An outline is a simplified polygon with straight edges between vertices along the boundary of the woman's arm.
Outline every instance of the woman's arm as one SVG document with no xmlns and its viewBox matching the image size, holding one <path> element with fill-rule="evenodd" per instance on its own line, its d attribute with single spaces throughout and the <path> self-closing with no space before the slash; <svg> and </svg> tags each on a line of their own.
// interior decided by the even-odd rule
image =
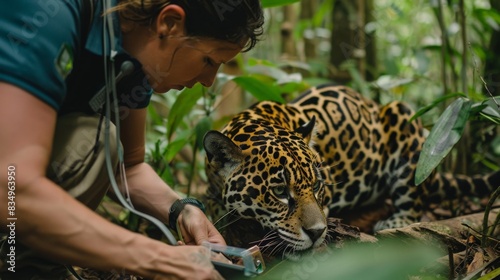
<svg viewBox="0 0 500 280">
<path fill-rule="evenodd" d="M 174 201 L 179 199 L 179 195 L 164 182 L 156 173 L 153 168 L 144 162 L 145 150 L 145 131 L 146 109 L 130 109 L 125 118 L 121 120 L 120 126 L 121 126 L 120 136 L 124 149 L 124 154 L 128 185 L 133 205 L 138 209 L 158 218 L 163 222 L 168 224 L 168 216 L 170 208 Z M 202 212 L 197 207 L 187 204 L 178 219 L 181 226 L 181 231 L 187 244 L 201 244 L 202 240 L 221 244 L 225 244 L 224 240 Z"/>
<path fill-rule="evenodd" d="M 0 129 L 2 134 L 0 149 L 0 167 L 6 172 L 1 172 L 0 179 L 0 207 L 6 207 L 0 210 L 0 224 L 2 232 L 7 229 L 7 167 L 13 165 L 16 169 L 15 203 L 16 231 L 16 242 L 21 242 L 48 257 L 66 263 L 104 270 L 126 270 L 141 276 L 158 279 L 168 275 L 176 275 L 180 277 L 194 277 L 201 274 L 208 279 L 216 274 L 208 259 L 201 258 L 201 264 L 192 265 L 193 254 L 199 256 L 205 252 L 202 247 L 186 246 L 173 247 L 126 230 L 107 221 L 70 196 L 61 188 L 46 178 L 45 173 L 50 155 L 57 114 L 53 109 L 24 90 L 6 83 L 0 82 Z"/>
<path fill-rule="evenodd" d="M 150 166 L 144 162 L 145 152 L 145 134 L 146 116 L 147 112 L 145 108 L 143 109 L 129 109 L 123 114 L 127 117 L 120 119 L 120 137 L 124 150 L 124 162 L 126 169 L 127 180 L 132 199 L 133 206 L 159 219 L 168 225 L 168 216 L 170 207 L 174 201 L 180 198 L 174 190 L 167 186 Z"/>
<path fill-rule="evenodd" d="M 106 221 L 74 199 L 58 186 L 45 177 L 45 172 L 50 155 L 57 114 L 53 109 L 28 93 L 16 87 L 0 82 L 0 128 L 2 132 L 2 143 L 0 147 L 0 166 L 6 171 L 8 165 L 14 165 L 16 169 L 15 203 L 16 231 L 16 237 L 28 246 L 41 251 L 58 260 L 107 269 L 115 269 L 120 267 L 112 253 L 122 246 L 142 241 L 137 235 L 128 232 Z M 2 175 L 0 185 L 2 189 L 0 193 L 1 201 L 0 205 L 7 205 L 7 187 L 6 177 Z M 4 230 L 7 219 L 7 209 L 1 209 L 0 219 Z M 123 261 L 133 256 L 123 256 Z M 111 250 L 103 251 L 106 247 Z"/>
</svg>

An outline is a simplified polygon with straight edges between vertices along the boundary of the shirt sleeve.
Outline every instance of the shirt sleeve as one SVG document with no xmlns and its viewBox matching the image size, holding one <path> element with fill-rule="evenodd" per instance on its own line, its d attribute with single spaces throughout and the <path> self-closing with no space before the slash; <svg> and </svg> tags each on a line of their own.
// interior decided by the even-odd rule
<svg viewBox="0 0 500 280">
<path fill-rule="evenodd" d="M 0 64 L 0 80 L 17 86 L 29 92 L 58 111 L 64 99 L 66 93 L 65 78 L 71 72 L 75 52 L 79 51 L 80 15 L 78 0 L 70 1 L 46 0 L 42 1 L 22 0 L 11 1 L 0 10 Z"/>
</svg>

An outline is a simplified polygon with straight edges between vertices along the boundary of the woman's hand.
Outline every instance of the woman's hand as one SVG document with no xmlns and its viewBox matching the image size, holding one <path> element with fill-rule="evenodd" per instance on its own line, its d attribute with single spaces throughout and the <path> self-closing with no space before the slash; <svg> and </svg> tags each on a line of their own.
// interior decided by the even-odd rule
<svg viewBox="0 0 500 280">
<path fill-rule="evenodd" d="M 178 218 L 178 227 L 185 243 L 189 245 L 201 245 L 203 241 L 224 245 L 226 244 L 223 238 L 213 225 L 207 218 L 201 210 L 195 206 L 187 204 L 181 212 Z"/>
<path fill-rule="evenodd" d="M 150 279 L 160 280 L 158 279 L 208 279 L 212 280 L 217 279 L 224 279 L 215 269 L 211 261 L 211 253 L 207 248 L 200 246 L 169 246 L 168 251 L 165 251 L 166 255 L 157 257 L 151 264 L 153 267 L 147 274 L 153 273 L 154 276 Z"/>
<path fill-rule="evenodd" d="M 121 121 L 121 140 L 124 146 L 127 178 L 130 195 L 135 207 L 141 211 L 158 218 L 164 223 L 168 223 L 168 215 L 171 207 L 175 200 L 180 199 L 179 195 L 162 180 L 156 173 L 151 166 L 144 162 L 145 141 L 144 134 L 147 110 L 143 109 L 135 109 L 129 111 L 128 116 Z M 186 244 L 191 245 L 200 245 L 204 241 L 225 245 L 225 241 L 201 210 L 195 206 L 187 204 L 180 213 L 178 220 L 180 230 Z"/>
</svg>

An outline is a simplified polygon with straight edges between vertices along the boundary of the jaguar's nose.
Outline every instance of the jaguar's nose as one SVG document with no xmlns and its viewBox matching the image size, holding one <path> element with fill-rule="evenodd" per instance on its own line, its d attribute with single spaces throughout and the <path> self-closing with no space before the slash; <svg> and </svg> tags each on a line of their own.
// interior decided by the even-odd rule
<svg viewBox="0 0 500 280">
<path fill-rule="evenodd" d="M 304 232 L 309 236 L 313 243 L 320 238 L 323 233 L 326 229 L 326 227 L 321 227 L 323 228 L 315 229 L 316 228 L 309 229 L 303 228 Z"/>
</svg>

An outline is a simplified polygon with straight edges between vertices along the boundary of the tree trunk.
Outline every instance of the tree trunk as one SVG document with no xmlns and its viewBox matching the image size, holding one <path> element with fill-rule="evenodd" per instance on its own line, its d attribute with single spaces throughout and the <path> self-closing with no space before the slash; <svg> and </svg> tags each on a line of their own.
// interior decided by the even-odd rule
<svg viewBox="0 0 500 280">
<path fill-rule="evenodd" d="M 282 59 L 297 60 L 297 49 L 295 41 L 293 37 L 293 32 L 296 22 L 296 14 L 295 9 L 293 5 L 287 5 L 283 7 L 283 22 L 281 26 L 281 49 Z"/>
<path fill-rule="evenodd" d="M 487 84 L 489 91 L 494 95 L 499 95 L 500 89 L 500 30 L 493 30 L 491 37 L 490 42 L 489 48 L 486 53 L 487 54 L 485 67 L 484 72 L 484 78 Z M 491 8 L 497 12 L 500 12 L 500 0 L 490 0 Z M 484 93 L 488 96 L 490 95 L 485 88 Z"/>
<path fill-rule="evenodd" d="M 376 35 L 374 31 L 370 33 L 366 33 L 365 45 L 366 53 L 366 77 L 365 77 L 367 81 L 372 81 L 378 78 L 377 58 L 376 39 Z M 366 0 L 365 3 L 365 17 L 366 21 L 365 24 L 376 21 L 373 13 L 374 7 L 373 0 Z"/>
<path fill-rule="evenodd" d="M 342 64 L 349 60 L 354 61 L 357 70 L 363 79 L 375 79 L 376 67 L 375 42 L 373 34 L 366 34 L 365 30 L 365 26 L 367 22 L 372 20 L 373 0 L 358 0 L 354 1 L 340 0 L 335 3 L 333 11 L 333 26 L 331 36 L 331 42 L 330 63 L 332 67 L 332 78 L 339 83 L 348 83 L 351 79 L 348 71 L 341 69 Z"/>
<path fill-rule="evenodd" d="M 306 32 L 303 37 L 303 43 L 304 41 L 303 49 L 304 55 L 306 61 L 310 59 L 315 59 L 317 54 L 316 51 L 317 44 L 316 42 L 316 38 L 312 24 L 308 28 L 312 30 L 306 30 L 312 32 Z M 301 0 L 301 9 L 300 18 L 302 21 L 306 20 L 311 23 L 313 18 L 318 5 L 317 4 L 317 0 Z"/>
</svg>

